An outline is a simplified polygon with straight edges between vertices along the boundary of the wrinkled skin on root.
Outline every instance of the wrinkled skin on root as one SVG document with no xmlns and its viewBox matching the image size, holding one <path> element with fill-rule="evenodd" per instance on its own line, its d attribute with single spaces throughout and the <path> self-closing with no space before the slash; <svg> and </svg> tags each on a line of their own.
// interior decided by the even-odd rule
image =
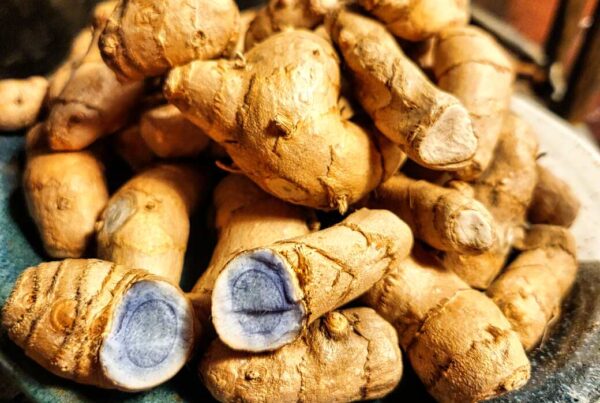
<svg viewBox="0 0 600 403">
<path fill-rule="evenodd" d="M 440 303 L 452 297 L 457 291 L 470 289 L 469 285 L 454 273 L 443 268 L 420 244 L 416 243 L 409 257 L 395 264 L 388 274 L 361 297 L 361 301 L 374 309 L 387 320 L 394 325 L 398 333 L 401 347 L 406 350 L 418 332 L 429 311 L 437 307 Z"/>
<path fill-rule="evenodd" d="M 529 221 L 535 224 L 549 224 L 570 227 L 577 217 L 580 207 L 580 203 L 570 186 L 547 169 L 539 165 L 537 167 L 538 181 L 533 194 L 533 198 L 529 207 L 528 214 Z"/>
<path fill-rule="evenodd" d="M 381 185 L 372 195 L 368 203 L 369 207 L 389 209 L 406 222 L 411 228 L 415 237 L 424 241 L 436 249 L 471 254 L 485 251 L 491 248 L 495 240 L 495 222 L 488 210 L 478 201 L 456 189 L 441 187 L 423 180 L 417 181 L 400 174 L 393 177 Z"/>
<path fill-rule="evenodd" d="M 79 257 L 83 255 L 94 235 L 94 226 L 98 217 L 108 202 L 108 192 L 104 176 L 104 166 L 91 151 L 55 153 L 49 152 L 45 144 L 46 134 L 43 123 L 31 128 L 26 137 L 27 160 L 23 177 L 23 187 L 29 213 L 36 225 L 41 236 L 45 251 L 54 258 Z"/>
<path fill-rule="evenodd" d="M 436 35 L 444 29 L 453 26 L 459 26 L 467 24 L 469 20 L 469 0 L 418 0 L 414 1 L 398 0 L 358 0 L 358 3 L 370 13 L 383 22 L 391 33 L 403 39 L 414 41 L 424 40 Z"/>
<path fill-rule="evenodd" d="M 402 361 L 396 334 L 392 326 L 369 308 L 352 308 L 329 313 L 309 326 L 305 334 L 293 343 L 273 352 L 258 355 L 232 350 L 216 339 L 207 351 L 200 364 L 199 373 L 205 385 L 216 399 L 223 402 L 239 401 L 252 402 L 285 402 L 290 401 L 317 402 L 325 400 L 329 402 L 343 402 L 381 398 L 392 391 L 398 383 L 402 374 Z"/>
<path fill-rule="evenodd" d="M 520 226 L 525 222 L 527 208 L 531 201 L 537 180 L 537 174 L 536 161 L 538 153 L 538 140 L 531 127 L 519 118 L 511 114 L 506 118 L 505 123 L 496 152 L 495 158 L 487 173 L 473 184 L 476 198 L 486 205 L 498 222 L 506 222 L 513 226 Z"/>
<path fill-rule="evenodd" d="M 434 64 L 433 68 L 439 88 L 457 97 L 467 109 L 471 117 L 474 132 L 478 139 L 478 147 L 470 165 L 456 172 L 457 177 L 466 180 L 476 179 L 487 169 L 493 158 L 495 148 L 502 129 L 504 117 L 508 110 L 515 77 L 514 67 L 510 57 L 491 35 L 475 26 L 449 28 L 442 32 L 435 42 L 433 54 Z"/>
<path fill-rule="evenodd" d="M 233 49 L 237 40 L 239 25 L 239 10 L 233 0 L 192 0 L 188 1 L 176 0 L 157 1 L 141 0 L 121 0 L 110 18 L 100 39 L 100 47 L 103 59 L 122 79 L 141 80 L 147 77 L 163 75 L 172 67 L 185 64 L 193 60 L 217 58 Z"/>
<path fill-rule="evenodd" d="M 443 266 L 451 270 L 465 281 L 472 287 L 478 289 L 483 290 L 487 289 L 497 276 L 505 265 L 507 259 L 511 249 L 511 245 L 513 238 L 512 231 L 502 226 L 496 234 L 495 242 L 490 249 L 479 254 L 473 254 L 469 255 L 450 251 L 446 252 L 442 251 L 437 254 L 440 261 Z"/>
<path fill-rule="evenodd" d="M 124 265 L 143 268 L 154 274 L 162 276 L 177 284 L 180 280 L 183 267 L 183 261 L 189 235 L 189 215 L 201 197 L 206 183 L 206 178 L 193 167 L 181 164 L 162 164 L 138 174 L 119 189 L 111 198 L 96 225 L 96 237 L 99 257 Z"/>
<path fill-rule="evenodd" d="M 0 80 L 0 131 L 10 131 L 19 130 L 34 124 L 38 116 L 44 100 L 48 86 L 47 80 L 44 77 L 35 76 L 25 79 L 10 79 Z"/>
<path fill-rule="evenodd" d="M 32 359 L 56 375 L 85 384 L 131 392 L 149 389 L 169 379 L 179 371 L 190 356 L 194 342 L 194 319 L 192 307 L 179 288 L 162 278 L 150 275 L 145 270 L 131 269 L 100 260 L 68 259 L 61 262 L 44 263 L 27 269 L 18 278 L 14 288 L 2 311 L 2 324 L 9 336 Z"/>
<path fill-rule="evenodd" d="M 101 137 L 116 131 L 125 125 L 132 109 L 141 97 L 144 87 L 144 82 L 124 83 L 119 82 L 112 70 L 102 61 L 98 47 L 98 38 L 102 27 L 96 26 L 94 33 L 94 37 L 87 53 L 73 70 L 68 81 L 58 96 L 52 101 L 52 105 L 47 122 L 47 127 L 50 147 L 54 150 L 65 151 L 80 150 L 88 146 Z"/>
<path fill-rule="evenodd" d="M 287 28 L 298 28 L 313 29 L 323 22 L 324 15 L 339 4 L 339 0 L 270 0 L 265 7 L 259 10 L 250 25 L 246 34 L 245 41 L 245 48 L 250 49 L 257 43 L 262 41 L 268 37 Z"/>
<path fill-rule="evenodd" d="M 511 325 L 494 303 L 483 294 L 472 289 L 456 275 L 440 266 L 420 248 L 415 248 L 411 257 L 395 265 L 391 271 L 363 296 L 363 301 L 392 323 L 398 332 L 401 345 L 406 352 L 415 371 L 433 397 L 440 402 L 474 402 L 497 396 L 523 386 L 530 377 L 530 364 L 515 332 L 511 331 Z"/>
<path fill-rule="evenodd" d="M 167 99 L 181 110 L 187 118 L 203 129 L 205 133 L 223 146 L 241 171 L 267 192 L 288 202 L 320 209 L 345 211 L 350 204 L 359 200 L 378 185 L 389 174 L 388 153 L 380 148 L 367 131 L 341 117 L 338 103 L 340 88 L 340 71 L 336 53 L 331 44 L 312 32 L 290 30 L 272 36 L 254 47 L 245 55 L 243 60 L 197 61 L 172 70 L 167 79 L 164 90 Z M 396 148 L 390 147 L 397 155 L 402 153 Z"/>
<path fill-rule="evenodd" d="M 474 290 L 464 290 L 458 292 L 438 309 L 430 311 L 414 340 L 407 350 L 411 364 L 431 395 L 440 402 L 475 402 L 491 398 L 519 388 L 526 384 L 530 376 L 530 364 L 518 337 L 512 329 L 509 322 L 495 304 L 481 292 Z"/>
<path fill-rule="evenodd" d="M 428 168 L 442 170 L 454 170 L 467 165 L 474 154 L 477 146 L 477 139 L 473 131 L 468 113 L 456 98 L 436 88 L 416 65 L 404 54 L 393 36 L 379 22 L 354 13 L 342 10 L 328 15 L 326 22 L 330 36 L 339 48 L 354 78 L 357 89 L 357 98 L 375 123 L 378 129 L 390 139 L 400 145 L 411 159 Z"/>
<path fill-rule="evenodd" d="M 511 323 L 513 328 L 517 332 L 524 347 L 529 350 L 536 346 L 547 332 L 548 328 L 560 315 L 560 306 L 574 283 L 578 266 L 576 256 L 575 240 L 568 230 L 562 227 L 546 225 L 534 225 L 528 232 L 521 247 L 523 251 L 507 268 L 503 273 L 490 287 L 487 292 Z"/>
<path fill-rule="evenodd" d="M 140 119 L 140 133 L 146 143 L 155 154 L 162 158 L 192 157 L 197 155 L 209 147 L 210 139 L 199 128 L 186 119 L 178 109 L 172 105 L 164 105 L 145 112 Z"/>
<path fill-rule="evenodd" d="M 536 161 L 538 149 L 538 141 L 531 128 L 524 122 L 515 116 L 509 115 L 506 119 L 495 154 L 495 158 L 486 172 L 472 184 L 475 196 L 491 213 L 497 224 L 497 240 L 490 250 L 479 255 L 466 256 L 452 252 L 441 253 L 442 264 L 447 268 L 453 270 L 473 287 L 481 289 L 486 289 L 504 266 L 517 232 L 524 226 L 528 207 L 531 201 L 537 181 Z"/>
<path fill-rule="evenodd" d="M 229 175 L 221 181 L 214 191 L 215 225 L 218 232 L 218 239 L 210 263 L 188 296 L 192 302 L 198 318 L 205 328 L 212 326 L 209 322 L 211 310 L 211 297 L 216 279 L 228 261 L 238 252 L 265 246 L 280 241 L 308 234 L 311 229 L 308 221 L 313 219 L 308 211 L 300 207 L 288 204 L 264 192 L 248 179 L 241 175 Z"/>
<path fill-rule="evenodd" d="M 238 254 L 228 262 L 216 281 L 212 296 L 212 309 L 213 323 L 221 340 L 231 348 L 248 351 L 263 351 L 274 350 L 297 339 L 306 326 L 324 314 L 347 303 L 362 294 L 386 274 L 391 265 L 407 256 L 412 246 L 412 235 L 408 227 L 390 211 L 361 209 L 338 224 L 327 229 Z"/>
</svg>

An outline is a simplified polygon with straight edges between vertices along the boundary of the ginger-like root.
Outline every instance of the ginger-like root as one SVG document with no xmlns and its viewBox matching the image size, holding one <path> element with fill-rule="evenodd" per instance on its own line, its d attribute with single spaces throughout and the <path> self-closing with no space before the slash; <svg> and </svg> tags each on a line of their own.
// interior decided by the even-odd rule
<svg viewBox="0 0 600 403">
<path fill-rule="evenodd" d="M 528 212 L 528 218 L 531 223 L 538 224 L 546 224 L 557 225 L 565 227 L 570 227 L 577 217 L 580 207 L 580 203 L 577 197 L 573 192 L 570 186 L 547 169 L 539 165 L 537 166 L 538 180 Z"/>
<path fill-rule="evenodd" d="M 112 197 L 96 225 L 96 235 L 99 257 L 111 261 L 131 267 L 143 268 L 154 274 L 162 276 L 178 284 L 182 273 L 184 256 L 189 236 L 189 215 L 198 202 L 206 183 L 206 178 L 195 169 L 187 165 L 161 164 L 137 175 L 120 188 Z"/>
<path fill-rule="evenodd" d="M 361 297 L 361 301 L 373 308 L 381 315 L 394 325 L 398 333 L 401 348 L 407 350 L 414 338 L 418 335 L 420 327 L 427 317 L 428 312 L 433 309 L 439 309 L 440 303 L 447 301 L 458 291 L 470 289 L 469 285 L 452 272 L 443 268 L 420 244 L 416 243 L 409 257 L 395 264 L 388 274 Z"/>
<path fill-rule="evenodd" d="M 390 153 L 397 155 L 401 151 L 394 147 L 387 151 L 380 151 L 367 131 L 343 118 L 338 107 L 340 87 L 340 70 L 336 53 L 331 44 L 312 32 L 290 30 L 272 36 L 254 47 L 244 55 L 244 60 L 197 61 L 172 70 L 167 79 L 164 91 L 169 102 L 177 106 L 185 116 L 226 149 L 238 168 L 264 190 L 288 202 L 326 210 L 337 209 L 344 212 L 350 204 L 359 200 L 383 181 L 391 167 L 386 161 Z"/>
<path fill-rule="evenodd" d="M 241 175 L 229 175 L 221 181 L 214 191 L 215 223 L 218 233 L 218 239 L 210 263 L 188 296 L 192 302 L 198 319 L 203 325 L 207 327 L 211 311 L 211 298 L 215 280 L 228 261 L 238 252 L 265 246 L 280 241 L 308 234 L 311 229 L 308 222 L 310 218 L 309 212 L 300 207 L 288 204 L 264 192 L 248 179 Z"/>
<path fill-rule="evenodd" d="M 362 300 L 395 326 L 399 336 L 401 346 L 408 355 L 413 368 L 431 395 L 440 402 L 474 402 L 497 396 L 523 386 L 530 377 L 530 364 L 517 335 L 498 307 L 482 293 L 472 289 L 452 272 L 444 269 L 430 256 L 419 247 L 415 247 L 411 257 L 395 265 L 390 272 L 363 296 Z"/>
<path fill-rule="evenodd" d="M 178 287 L 143 270 L 129 268 L 100 260 L 68 259 L 61 262 L 44 263 L 27 269 L 21 273 L 2 311 L 2 324 L 9 336 L 29 357 L 54 374 L 81 383 L 131 392 L 149 389 L 171 378 L 181 369 L 191 354 L 194 343 L 194 319 L 192 306 Z"/>
<path fill-rule="evenodd" d="M 46 135 L 43 124 L 39 123 L 28 131 L 26 138 L 27 160 L 23 177 L 23 188 L 29 212 L 38 229 L 46 252 L 53 258 L 81 257 L 93 238 L 95 222 L 108 202 L 108 192 L 104 176 L 104 167 L 97 157 L 90 151 L 54 153 L 49 152 L 45 143 Z"/>
<path fill-rule="evenodd" d="M 203 151 L 209 146 L 210 140 L 200 129 L 184 117 L 180 111 L 173 105 L 163 105 L 147 111 L 141 116 L 140 123 L 140 134 L 150 149 L 157 155 L 162 158 L 190 157 L 195 156 Z"/>
<path fill-rule="evenodd" d="M 438 86 L 458 98 L 469 112 L 478 141 L 477 151 L 468 166 L 456 172 L 457 176 L 464 180 L 471 180 L 480 176 L 491 162 L 498 139 L 502 128 L 504 117 L 508 110 L 515 76 L 513 64 L 509 56 L 493 37 L 479 28 L 469 26 L 449 29 L 442 32 L 434 43 L 434 71 Z"/>
<path fill-rule="evenodd" d="M 496 150 L 496 156 L 488 172 L 473 184 L 476 198 L 486 205 L 498 222 L 508 223 L 513 227 L 522 226 L 526 219 L 526 212 L 532 198 L 534 189 L 537 182 L 536 160 L 538 153 L 538 142 L 537 137 L 530 126 L 518 117 L 511 115 L 506 118 L 504 131 L 501 135 L 501 140 Z"/>
<path fill-rule="evenodd" d="M 467 165 L 474 154 L 477 146 L 477 139 L 473 132 L 470 118 L 467 111 L 455 97 L 436 88 L 416 65 L 404 54 L 394 38 L 378 21 L 350 12 L 342 10 L 328 15 L 326 22 L 330 35 L 339 48 L 355 80 L 357 88 L 357 97 L 380 131 L 390 139 L 400 145 L 411 159 L 428 168 L 442 170 L 455 170 Z"/>
<path fill-rule="evenodd" d="M 70 51 L 65 61 L 47 78 L 35 76 L 22 80 L 0 80 L 0 97 L 3 101 L 0 105 L 0 130 L 18 130 L 34 124 L 44 103 L 47 107 L 51 107 L 59 96 L 71 78 L 74 71 L 89 50 L 93 37 L 92 29 L 88 27 L 81 30 L 73 40 Z M 116 1 L 105 1 L 98 3 L 94 10 L 93 19 L 95 26 L 101 26 L 106 20 L 108 11 L 116 5 Z"/>
<path fill-rule="evenodd" d="M 339 0 L 270 0 L 267 4 L 256 13 L 256 16 L 249 26 L 245 39 L 245 48 L 249 49 L 266 38 L 274 34 L 290 28 L 295 28 L 314 29 L 323 22 L 325 14 L 335 8 L 339 4 Z"/>
<path fill-rule="evenodd" d="M 423 180 L 414 180 L 400 174 L 393 177 L 381 185 L 372 195 L 368 203 L 369 207 L 388 209 L 397 215 L 409 225 L 415 237 L 422 240 L 438 250 L 453 251 L 466 254 L 471 254 L 485 251 L 491 248 L 495 240 L 495 222 L 488 210 L 481 203 L 457 190 L 436 185 Z"/>
<path fill-rule="evenodd" d="M 33 76 L 26 79 L 10 79 L 0 80 L 0 131 L 13 131 L 25 128 L 34 124 L 41 110 L 48 86 L 48 81 L 43 77 L 37 76 Z"/>
<path fill-rule="evenodd" d="M 234 0 L 167 0 L 155 2 L 144 0 L 121 0 L 110 18 L 100 39 L 100 48 L 105 61 L 122 79 L 141 80 L 147 77 L 162 75 L 172 68 L 192 61 L 216 58 L 233 49 L 237 41 L 239 25 L 239 11 Z"/>
<path fill-rule="evenodd" d="M 511 323 L 513 328 L 518 334 L 525 349 L 530 350 L 540 342 L 552 321 L 559 317 L 561 304 L 574 283 L 578 266 L 576 255 L 575 240 L 566 228 L 547 225 L 534 225 L 527 233 L 522 247 L 524 251 L 512 262 L 498 279 L 488 288 L 487 293 L 500 308 Z"/>
<path fill-rule="evenodd" d="M 464 25 L 469 22 L 469 0 L 417 0 L 413 1 L 399 0 L 358 0 L 359 4 L 369 12 L 384 23 L 389 31 L 400 38 L 412 41 L 420 41 L 430 38 L 448 27 Z"/>
<path fill-rule="evenodd" d="M 134 172 L 138 172 L 141 170 L 146 168 L 155 161 L 156 156 L 148 146 L 140 133 L 140 129 L 139 125 L 133 125 L 119 132 L 113 136 L 113 145 L 116 152 L 130 167 Z"/>
<path fill-rule="evenodd" d="M 412 235 L 407 225 L 389 211 L 362 209 L 352 214 L 338 224 L 324 230 L 241 253 L 229 261 L 216 280 L 212 296 L 212 311 L 213 323 L 221 340 L 233 349 L 258 352 L 277 349 L 296 340 L 306 326 L 324 314 L 358 297 L 385 275 L 393 263 L 407 256 L 412 246 Z"/>
<path fill-rule="evenodd" d="M 429 393 L 440 402 L 473 402 L 485 400 L 520 388 L 526 384 L 530 376 L 531 367 L 525 352 L 509 322 L 495 304 L 481 292 L 474 290 L 458 291 L 441 309 L 431 311 L 422 325 L 419 336 L 415 339 L 407 352 L 413 368 L 427 388 Z M 457 337 L 447 337 L 448 333 L 460 335 Z"/>
<path fill-rule="evenodd" d="M 54 150 L 79 150 L 88 146 L 99 138 L 107 134 L 113 133 L 125 125 L 132 109 L 141 96 L 144 88 L 143 82 L 125 83 L 119 82 L 111 69 L 106 66 L 102 60 L 98 47 L 98 39 L 103 25 L 96 25 L 94 29 L 94 37 L 88 51 L 71 74 L 70 78 L 60 93 L 53 101 L 47 123 L 50 147 Z M 104 19 L 98 19 L 98 24 L 104 24 Z"/>
<path fill-rule="evenodd" d="M 46 97 L 46 103 L 50 108 L 58 98 L 75 71 L 92 46 L 98 41 L 94 39 L 94 33 L 98 34 L 98 30 L 102 29 L 106 23 L 110 15 L 119 1 L 113 0 L 98 2 L 92 13 L 92 25 L 81 30 L 72 41 L 70 50 L 65 60 L 52 74 L 49 79 L 49 85 Z"/>
<path fill-rule="evenodd" d="M 294 342 L 276 351 L 262 354 L 251 354 L 230 349 L 219 340 L 213 342 L 200 363 L 199 372 L 204 383 L 214 397 L 221 402 L 243 401 L 248 402 L 262 402 L 266 401 L 281 402 L 295 401 L 310 402 L 345 402 L 380 398 L 391 392 L 399 382 L 403 368 L 397 336 L 392 326 L 371 309 L 362 307 L 331 312 L 310 325 L 304 335 Z"/>
<path fill-rule="evenodd" d="M 506 119 L 496 151 L 495 157 L 487 171 L 472 185 L 476 198 L 485 206 L 495 219 L 497 231 L 496 241 L 490 250 L 478 255 L 468 255 L 452 252 L 441 252 L 442 265 L 456 273 L 474 288 L 486 289 L 498 274 L 504 265 L 515 237 L 515 231 L 525 224 L 527 210 L 532 198 L 537 181 L 536 163 L 538 144 L 536 136 L 525 122 L 510 114 Z"/>
<path fill-rule="evenodd" d="M 93 40 L 93 29 L 90 27 L 86 27 L 79 32 L 72 41 L 70 50 L 64 62 L 52 73 L 48 79 L 49 83 L 45 101 L 47 106 L 51 108 L 71 78 L 74 71 L 88 52 Z"/>
<path fill-rule="evenodd" d="M 513 239 L 511 235 L 512 230 L 498 223 L 498 229 L 496 241 L 489 250 L 479 254 L 469 255 L 453 252 L 440 252 L 439 257 L 442 265 L 456 273 L 458 275 L 472 287 L 481 290 L 487 289 L 503 268 L 510 252 Z"/>
</svg>

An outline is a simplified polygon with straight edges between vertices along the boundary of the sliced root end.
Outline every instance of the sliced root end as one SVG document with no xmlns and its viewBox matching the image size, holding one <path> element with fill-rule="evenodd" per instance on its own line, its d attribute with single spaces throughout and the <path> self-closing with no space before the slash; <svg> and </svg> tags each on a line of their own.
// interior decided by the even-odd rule
<svg viewBox="0 0 600 403">
<path fill-rule="evenodd" d="M 477 148 L 477 139 L 474 135 L 469 115 L 463 107 L 459 105 L 453 105 L 446 108 L 438 118 L 432 125 L 427 132 L 419 146 L 419 155 L 423 162 L 429 165 L 442 167 L 464 164 L 472 158 Z"/>
<path fill-rule="evenodd" d="M 213 291 L 212 306 L 213 324 L 222 341 L 233 349 L 257 352 L 276 349 L 295 340 L 302 330 L 306 317 L 301 294 L 282 258 L 269 250 L 258 249 L 253 251 L 239 255 L 228 263 L 217 280 Z"/>
<path fill-rule="evenodd" d="M 458 245 L 466 251 L 482 252 L 490 249 L 494 241 L 494 231 L 488 219 L 479 212 L 474 210 L 464 210 L 458 214 L 455 220 L 455 226 Z"/>
<path fill-rule="evenodd" d="M 181 369 L 188 359 L 192 351 L 194 339 L 193 311 L 190 304 L 179 290 L 166 282 L 145 280 L 134 284 L 124 295 L 114 313 L 112 327 L 105 339 L 100 351 L 100 361 L 105 377 L 119 389 L 133 391 L 149 389 L 171 378 Z"/>
</svg>

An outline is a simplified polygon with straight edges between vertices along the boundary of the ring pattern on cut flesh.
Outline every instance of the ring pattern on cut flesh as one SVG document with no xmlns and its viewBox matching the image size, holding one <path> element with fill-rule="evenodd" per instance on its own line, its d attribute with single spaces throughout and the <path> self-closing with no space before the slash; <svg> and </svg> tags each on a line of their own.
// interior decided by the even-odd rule
<svg viewBox="0 0 600 403">
<path fill-rule="evenodd" d="M 115 383 L 134 389 L 146 389 L 154 386 L 173 376 L 184 365 L 192 347 L 193 339 L 192 310 L 187 302 L 174 287 L 165 282 L 151 281 L 140 281 L 132 286 L 126 293 L 113 315 L 114 327 L 104 340 L 100 353 L 100 362 L 105 375 Z"/>
<path fill-rule="evenodd" d="M 231 331 L 224 332 L 225 335 L 234 335 L 225 342 L 243 350 L 254 351 L 261 351 L 264 345 L 271 345 L 276 348 L 286 344 L 295 338 L 301 329 L 306 318 L 301 296 L 295 295 L 293 281 L 280 256 L 266 250 L 256 250 L 237 257 L 228 263 L 228 274 L 217 279 L 213 293 L 213 300 L 220 300 L 218 304 L 213 304 L 213 320 Z"/>
</svg>

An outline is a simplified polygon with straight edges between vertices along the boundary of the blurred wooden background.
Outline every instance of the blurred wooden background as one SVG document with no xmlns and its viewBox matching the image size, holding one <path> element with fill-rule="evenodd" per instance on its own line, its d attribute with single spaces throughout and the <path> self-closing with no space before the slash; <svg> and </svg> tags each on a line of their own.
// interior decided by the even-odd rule
<svg viewBox="0 0 600 403">
<path fill-rule="evenodd" d="M 505 1 L 489 0 L 474 0 L 473 17 L 475 22 L 491 30 L 499 37 L 519 56 L 521 61 L 521 77 L 527 79 L 537 95 L 554 111 L 571 121 L 586 123 L 595 135 L 596 139 L 600 139 L 600 0 L 509 0 Z"/>
</svg>

